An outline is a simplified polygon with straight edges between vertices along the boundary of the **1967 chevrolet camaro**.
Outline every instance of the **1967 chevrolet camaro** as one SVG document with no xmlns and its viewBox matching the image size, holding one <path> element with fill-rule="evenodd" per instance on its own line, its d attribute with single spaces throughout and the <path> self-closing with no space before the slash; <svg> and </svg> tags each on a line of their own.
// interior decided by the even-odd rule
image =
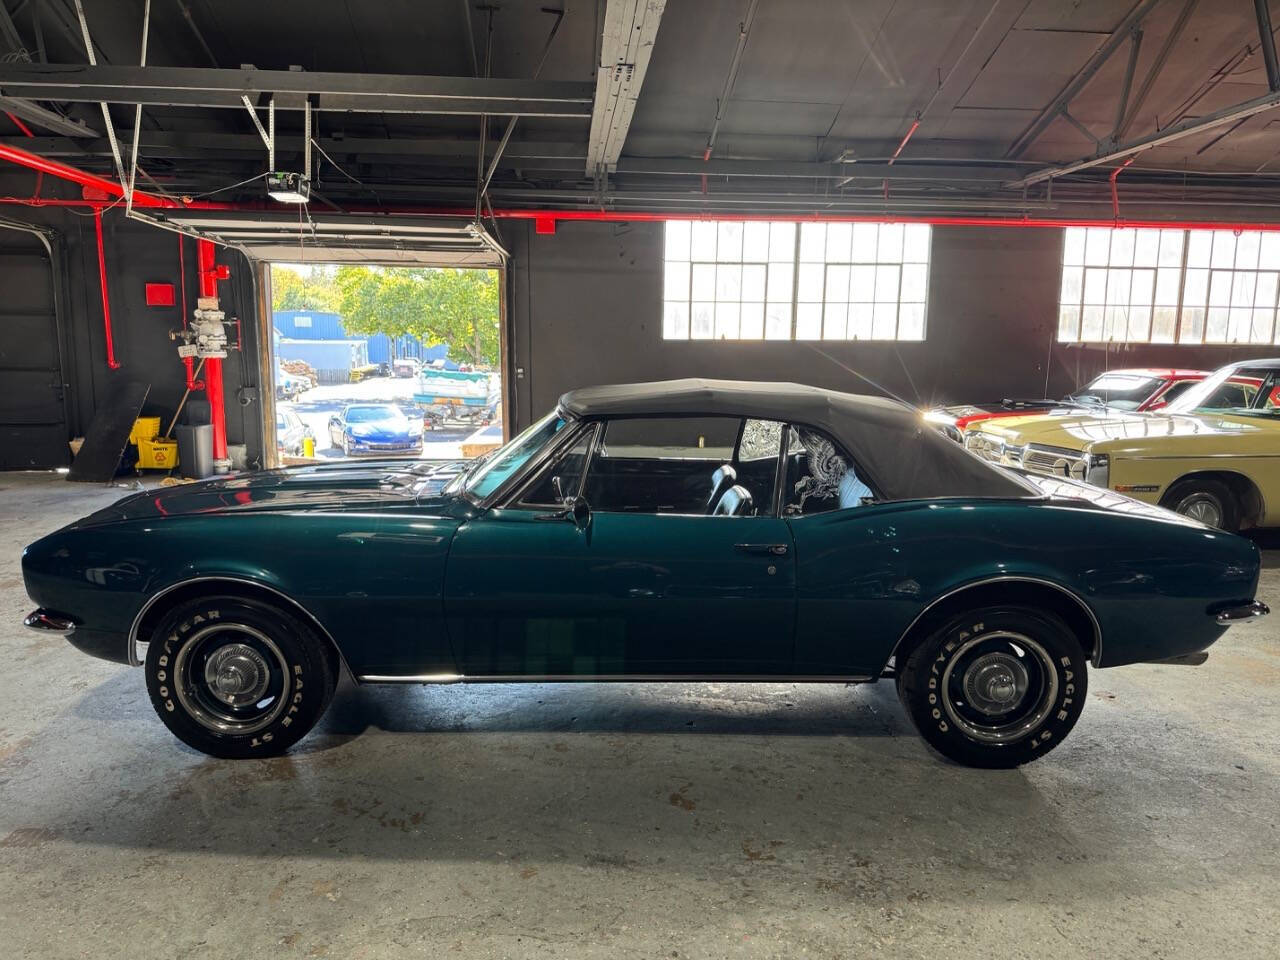
<svg viewBox="0 0 1280 960">
<path fill-rule="evenodd" d="M 1250 542 L 1111 492 L 1060 478 L 1027 476 L 983 461 L 923 423 L 916 412 L 893 401 L 788 384 L 685 380 L 579 390 L 497 452 L 467 468 L 410 461 L 370 461 L 273 471 L 139 493 L 31 544 L 22 558 L 27 591 L 39 606 L 26 621 L 100 658 L 144 665 L 149 695 L 162 721 L 185 743 L 215 756 L 250 757 L 280 753 L 304 736 L 325 711 L 343 664 L 359 682 L 734 679 L 867 682 L 891 676 L 911 720 L 929 743 L 951 759 L 982 767 L 1011 767 L 1042 756 L 1070 732 L 1085 702 L 1087 669 L 1145 661 L 1195 663 L 1231 623 L 1268 612 L 1254 597 L 1260 554 Z"/>
</svg>

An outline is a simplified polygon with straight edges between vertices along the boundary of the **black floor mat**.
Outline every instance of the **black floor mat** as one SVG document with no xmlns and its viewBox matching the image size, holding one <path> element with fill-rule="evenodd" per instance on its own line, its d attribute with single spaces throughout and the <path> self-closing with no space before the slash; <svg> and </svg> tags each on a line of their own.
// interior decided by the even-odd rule
<svg viewBox="0 0 1280 960">
<path fill-rule="evenodd" d="M 98 408 L 87 431 L 83 445 L 73 460 L 67 480 L 83 482 L 108 482 L 116 476 L 129 435 L 150 390 L 150 383 L 126 382 L 103 404 Z"/>
</svg>

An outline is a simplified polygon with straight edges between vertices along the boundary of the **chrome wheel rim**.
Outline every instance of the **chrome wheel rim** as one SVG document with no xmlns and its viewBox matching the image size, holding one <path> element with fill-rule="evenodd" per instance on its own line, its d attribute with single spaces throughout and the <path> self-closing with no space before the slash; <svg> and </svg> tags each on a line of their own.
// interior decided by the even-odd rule
<svg viewBox="0 0 1280 960">
<path fill-rule="evenodd" d="M 1005 744 L 1016 742 L 1035 732 L 1047 716 L 1055 703 L 1059 686 L 1057 670 L 1050 655 L 1040 643 L 1024 634 L 995 630 L 973 637 L 958 646 L 948 661 L 942 675 L 938 694 L 949 721 L 966 736 L 984 743 Z"/>
<path fill-rule="evenodd" d="M 293 684 L 284 656 L 273 640 L 261 631 L 244 624 L 217 621 L 195 631 L 174 657 L 173 672 L 175 694 L 186 712 L 203 727 L 219 734 L 248 735 L 259 732 L 275 721 L 285 709 L 292 694 Z"/>
<path fill-rule="evenodd" d="M 1189 495 L 1181 500 L 1175 508 L 1177 513 L 1212 527 L 1221 527 L 1223 519 L 1223 509 L 1217 498 L 1208 493 L 1198 492 Z"/>
</svg>

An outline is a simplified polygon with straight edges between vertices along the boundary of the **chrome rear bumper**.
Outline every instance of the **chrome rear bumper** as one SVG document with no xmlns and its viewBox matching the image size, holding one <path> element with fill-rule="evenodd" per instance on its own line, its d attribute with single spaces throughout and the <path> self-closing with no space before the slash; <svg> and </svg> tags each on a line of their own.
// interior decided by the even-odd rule
<svg viewBox="0 0 1280 960">
<path fill-rule="evenodd" d="M 69 636 L 74 632 L 76 625 L 72 619 L 64 615 L 43 608 L 39 608 L 27 615 L 24 620 L 24 626 L 41 632 L 65 637 Z"/>
<path fill-rule="evenodd" d="M 1247 603 L 1237 604 L 1216 610 L 1213 614 L 1216 621 L 1222 625 L 1229 625 L 1268 615 L 1270 611 L 1269 607 L 1261 601 L 1255 600 Z"/>
</svg>

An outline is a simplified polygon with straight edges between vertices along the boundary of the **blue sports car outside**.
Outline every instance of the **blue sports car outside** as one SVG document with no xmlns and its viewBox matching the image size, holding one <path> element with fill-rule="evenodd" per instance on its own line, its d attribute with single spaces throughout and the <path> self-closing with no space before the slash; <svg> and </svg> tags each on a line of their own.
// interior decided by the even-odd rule
<svg viewBox="0 0 1280 960">
<path fill-rule="evenodd" d="M 330 440 L 334 447 L 340 448 L 345 456 L 375 455 L 384 456 L 392 453 L 416 455 L 423 451 L 422 422 L 409 417 L 395 404 L 350 404 L 329 419 Z"/>
</svg>

